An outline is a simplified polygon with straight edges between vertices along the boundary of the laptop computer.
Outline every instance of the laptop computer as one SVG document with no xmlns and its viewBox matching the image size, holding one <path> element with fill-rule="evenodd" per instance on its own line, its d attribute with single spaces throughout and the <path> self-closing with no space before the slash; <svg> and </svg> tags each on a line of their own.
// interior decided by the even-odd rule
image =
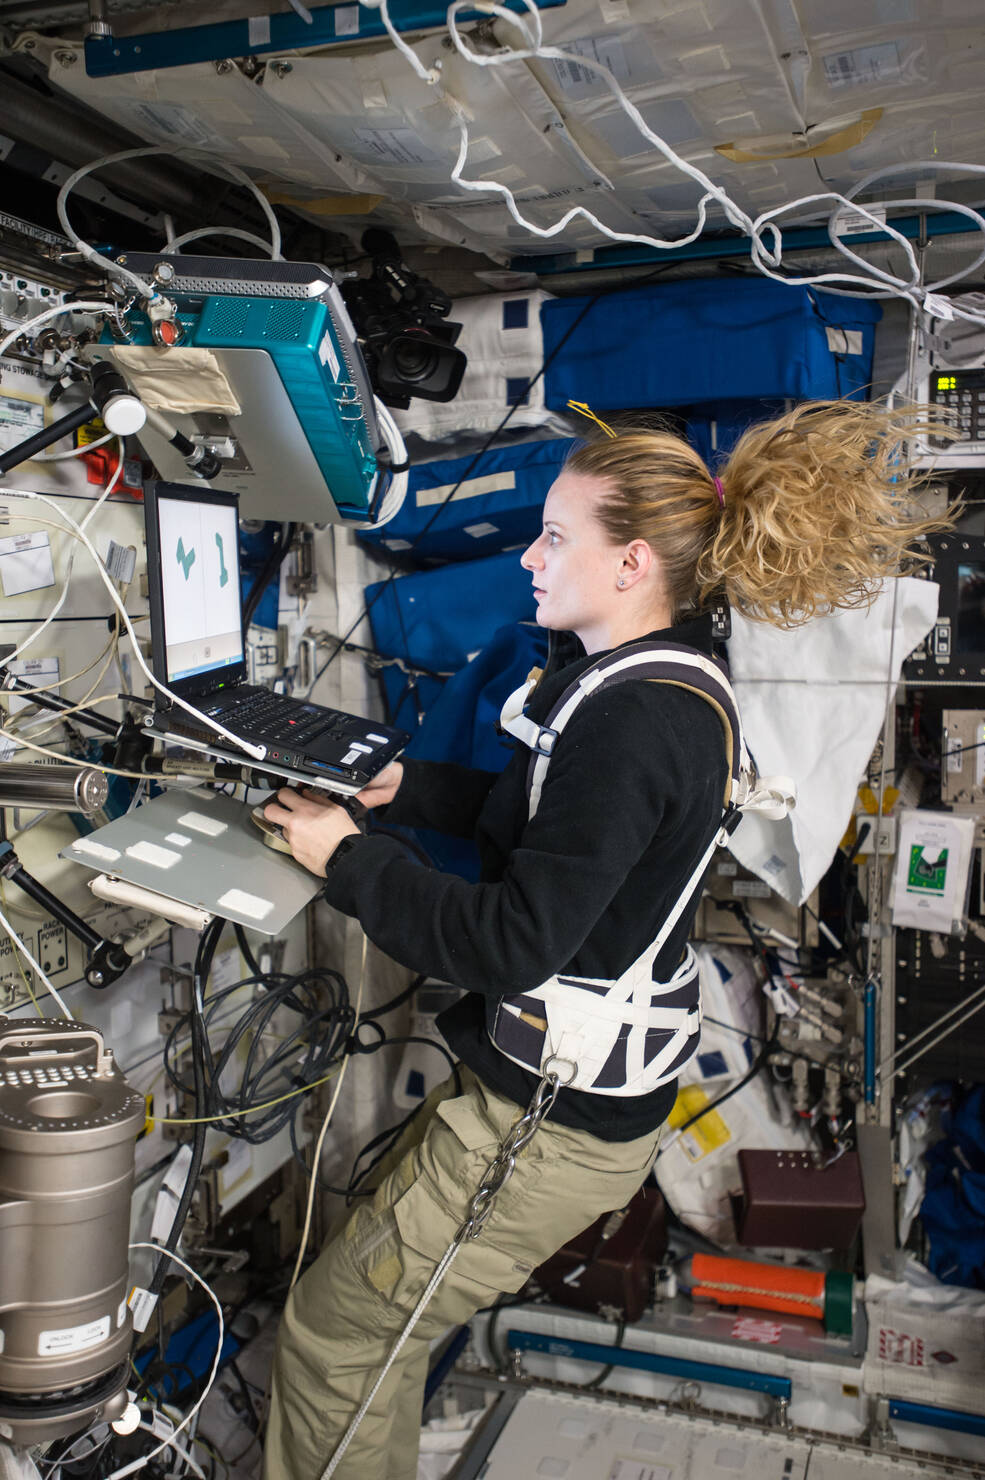
<svg viewBox="0 0 985 1480">
<path fill-rule="evenodd" d="M 286 777 L 305 777 L 351 795 L 399 756 L 410 737 L 405 731 L 248 683 L 238 551 L 238 496 L 208 488 L 156 481 L 146 485 L 144 498 L 153 671 L 171 690 L 243 740 L 266 748 L 265 760 L 256 763 L 155 689 L 155 709 L 146 727 L 172 741 Z"/>
</svg>

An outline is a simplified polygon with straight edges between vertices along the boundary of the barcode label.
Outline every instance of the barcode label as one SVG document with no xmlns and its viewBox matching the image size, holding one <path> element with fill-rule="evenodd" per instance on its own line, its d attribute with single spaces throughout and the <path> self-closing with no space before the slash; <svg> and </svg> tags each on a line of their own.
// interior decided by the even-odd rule
<svg viewBox="0 0 985 1480">
<path fill-rule="evenodd" d="M 111 538 L 105 560 L 106 571 L 112 579 L 126 583 L 133 579 L 136 563 L 136 551 L 134 547 L 124 547 Z"/>
<path fill-rule="evenodd" d="M 844 52 L 829 54 L 823 58 L 825 79 L 829 87 L 833 88 L 869 85 L 883 85 L 900 81 L 902 77 L 902 66 L 899 46 L 895 41 L 863 47 Z"/>
<path fill-rule="evenodd" d="M 836 216 L 835 227 L 836 234 L 840 236 L 856 235 L 879 232 L 880 223 L 884 224 L 886 220 L 886 206 L 866 204 L 867 215 L 859 211 L 844 210 Z"/>
</svg>

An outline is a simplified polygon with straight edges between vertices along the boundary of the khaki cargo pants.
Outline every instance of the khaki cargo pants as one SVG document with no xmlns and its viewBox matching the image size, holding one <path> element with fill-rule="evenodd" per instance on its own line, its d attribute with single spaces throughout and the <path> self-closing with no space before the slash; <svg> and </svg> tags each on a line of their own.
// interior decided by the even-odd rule
<svg viewBox="0 0 985 1480">
<path fill-rule="evenodd" d="M 499 1096 L 463 1067 L 460 1096 L 451 1077 L 431 1094 L 380 1170 L 386 1173 L 372 1201 L 359 1205 L 296 1286 L 288 1300 L 279 1331 L 265 1450 L 264 1480 L 319 1480 L 350 1420 L 368 1392 L 441 1257 L 463 1221 L 469 1201 L 500 1142 L 521 1113 L 516 1104 Z M 535 1267 L 604 1212 L 624 1207 L 644 1181 L 657 1153 L 659 1133 L 624 1143 L 603 1142 L 587 1133 L 557 1125 L 547 1118 L 522 1154 L 479 1239 L 465 1244 L 398 1357 L 335 1473 L 335 1480 L 416 1480 L 423 1393 L 431 1340 L 493 1303 L 501 1292 L 517 1292 Z"/>
</svg>

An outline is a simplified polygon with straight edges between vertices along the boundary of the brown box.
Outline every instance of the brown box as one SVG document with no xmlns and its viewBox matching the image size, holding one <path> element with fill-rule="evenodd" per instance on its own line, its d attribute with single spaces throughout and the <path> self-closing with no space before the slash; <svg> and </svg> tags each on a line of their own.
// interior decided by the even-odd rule
<svg viewBox="0 0 985 1480">
<path fill-rule="evenodd" d="M 624 1210 L 604 1215 L 535 1270 L 534 1278 L 554 1302 L 595 1313 L 620 1314 L 628 1323 L 638 1320 L 650 1302 L 654 1274 L 667 1248 L 666 1211 L 661 1193 L 649 1184 L 639 1191 Z"/>
<path fill-rule="evenodd" d="M 858 1153 L 846 1152 L 828 1166 L 818 1165 L 813 1153 L 801 1151 L 743 1150 L 737 1153 L 742 1184 L 742 1197 L 734 1211 L 738 1242 L 746 1246 L 805 1249 L 848 1249 L 857 1234 L 865 1203 Z"/>
</svg>

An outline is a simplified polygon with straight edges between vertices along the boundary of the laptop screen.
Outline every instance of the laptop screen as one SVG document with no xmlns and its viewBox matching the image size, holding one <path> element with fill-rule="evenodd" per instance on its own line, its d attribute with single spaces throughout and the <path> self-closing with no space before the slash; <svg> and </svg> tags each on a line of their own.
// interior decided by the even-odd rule
<svg viewBox="0 0 985 1480">
<path fill-rule="evenodd" d="M 203 488 L 158 483 L 150 488 L 145 499 L 148 541 L 148 563 L 155 658 L 165 682 L 204 691 L 241 677 L 245 665 L 238 556 L 238 512 L 235 498 Z"/>
</svg>

